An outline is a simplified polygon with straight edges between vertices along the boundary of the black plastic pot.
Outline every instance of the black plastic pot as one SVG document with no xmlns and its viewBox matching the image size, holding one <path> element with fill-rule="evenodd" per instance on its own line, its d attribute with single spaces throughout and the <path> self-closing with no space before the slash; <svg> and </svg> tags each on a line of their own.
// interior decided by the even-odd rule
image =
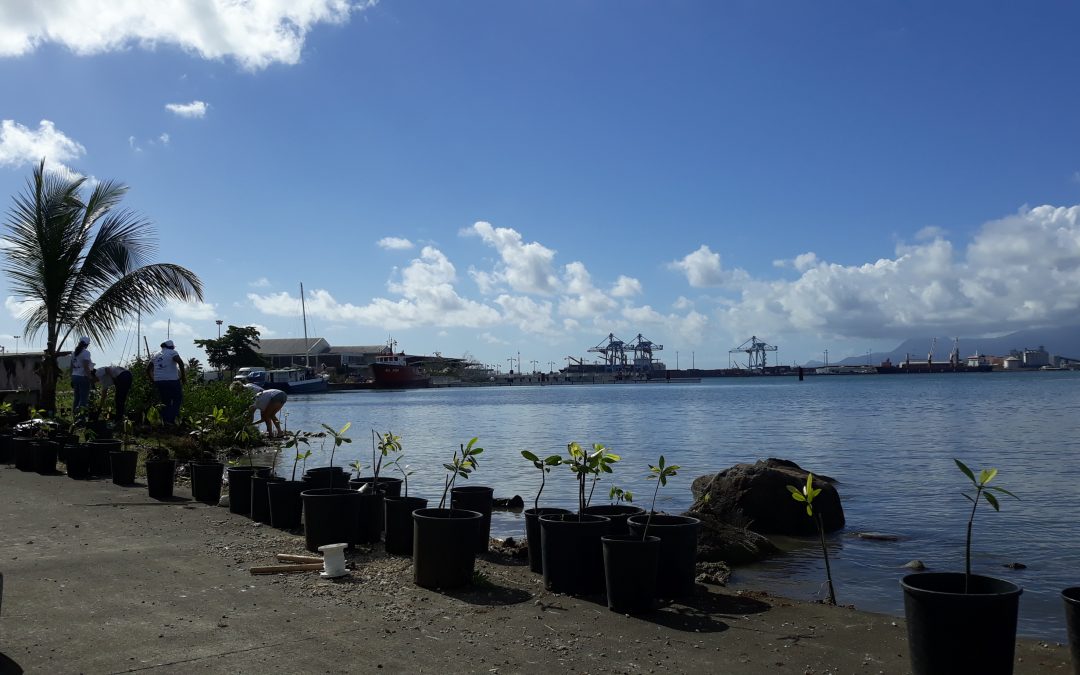
<svg viewBox="0 0 1080 675">
<path fill-rule="evenodd" d="M 618 504 L 614 505 L 601 505 L 589 506 L 585 508 L 584 513 L 592 515 L 599 515 L 607 517 L 611 520 L 611 524 L 609 532 L 610 535 L 616 535 L 629 534 L 629 528 L 627 524 L 627 519 L 633 515 L 638 515 L 646 513 L 643 508 L 626 504 Z"/>
<path fill-rule="evenodd" d="M 302 478 L 307 490 L 320 489 L 348 489 L 349 475 L 340 467 L 318 467 L 306 471 Z"/>
<path fill-rule="evenodd" d="M 157 460 L 146 460 L 145 465 L 148 489 L 148 495 L 151 499 L 162 500 L 172 499 L 173 495 L 176 465 L 176 461 L 172 459 L 161 459 Z"/>
<path fill-rule="evenodd" d="M 539 521 L 539 515 L 570 514 L 568 509 L 548 507 L 526 509 L 523 513 L 525 521 L 530 570 L 535 573 L 542 574 L 542 540 Z"/>
<path fill-rule="evenodd" d="M 270 467 L 242 466 L 235 466 L 226 468 L 229 487 L 229 510 L 233 513 L 247 516 L 251 515 L 251 496 L 252 492 L 251 477 L 255 475 L 269 476 Z"/>
<path fill-rule="evenodd" d="M 0 463 L 12 464 L 14 460 L 12 442 L 13 435 L 10 433 L 0 433 Z"/>
<path fill-rule="evenodd" d="M 69 434 L 56 434 L 49 439 L 57 443 L 57 453 L 58 459 L 62 462 L 67 463 L 67 447 L 78 444 L 79 440 L 77 436 Z"/>
<path fill-rule="evenodd" d="M 34 471 L 35 467 L 34 458 L 34 447 L 35 439 L 26 437 L 15 437 L 12 441 L 14 460 L 15 467 L 19 470 L 29 472 Z"/>
<path fill-rule="evenodd" d="M 462 486 L 451 488 L 451 508 L 473 511 L 481 513 L 481 520 L 475 535 L 474 544 L 476 553 L 484 553 L 488 551 L 490 540 L 490 528 L 493 498 L 493 488 L 484 486 Z"/>
<path fill-rule="evenodd" d="M 1074 675 L 1080 675 L 1080 587 L 1069 587 L 1062 592 L 1062 597 L 1064 601 L 1069 644 Z"/>
<path fill-rule="evenodd" d="M 191 486 L 192 496 L 194 500 L 208 504 L 217 505 L 220 499 L 222 483 L 222 476 L 225 467 L 221 462 L 203 461 L 190 463 Z"/>
<path fill-rule="evenodd" d="M 298 529 L 301 525 L 302 503 L 301 493 L 305 489 L 302 481 L 282 481 L 267 482 L 267 493 L 271 527 L 282 529 Z"/>
<path fill-rule="evenodd" d="M 393 497 L 387 496 L 384 500 L 385 517 L 384 530 L 384 546 L 387 553 L 399 555 L 413 555 L 413 535 L 414 523 L 412 515 L 414 511 L 426 508 L 428 503 L 426 499 L 415 497 Z"/>
<path fill-rule="evenodd" d="M 270 510 L 267 486 L 270 482 L 283 482 L 284 478 L 268 475 L 261 475 L 257 473 L 250 478 L 250 516 L 254 521 L 266 524 L 270 524 Z"/>
<path fill-rule="evenodd" d="M 113 483 L 119 485 L 131 485 L 135 483 L 135 479 L 138 457 L 138 453 L 132 449 L 109 452 L 112 480 Z"/>
<path fill-rule="evenodd" d="M 697 544 L 700 520 L 687 516 L 654 514 L 650 523 L 648 514 L 639 514 L 628 518 L 630 534 L 642 537 L 648 521 L 648 535 L 660 538 L 661 542 L 659 568 L 657 583 L 657 595 L 663 598 L 676 598 L 691 595 L 695 590 Z"/>
<path fill-rule="evenodd" d="M 359 498 L 358 515 L 353 542 L 368 544 L 380 541 L 385 519 L 384 502 L 384 494 L 380 491 L 369 490 L 363 493 L 357 492 Z"/>
<path fill-rule="evenodd" d="M 84 444 L 74 444 L 66 447 L 66 461 L 67 475 L 74 479 L 85 479 L 91 476 L 90 468 L 92 453 L 91 448 Z"/>
<path fill-rule="evenodd" d="M 552 592 L 560 592 L 575 595 L 587 595 L 598 594 L 604 591 L 602 536 L 607 535 L 611 520 L 604 516 L 567 514 L 552 514 L 539 516 L 541 534 L 542 568 L 545 587 Z"/>
<path fill-rule="evenodd" d="M 656 600 L 656 585 L 658 574 L 661 544 L 659 537 L 649 535 L 643 541 L 641 536 L 626 534 L 602 536 L 605 584 L 608 609 L 622 613 L 637 613 L 653 610 Z"/>
<path fill-rule="evenodd" d="M 91 449 L 91 474 L 95 476 L 107 477 L 111 475 L 111 463 L 109 453 L 121 450 L 121 442 L 118 440 L 106 439 L 98 439 L 88 443 Z"/>
<path fill-rule="evenodd" d="M 402 483 L 402 479 L 386 477 L 380 476 L 378 482 L 379 490 L 387 497 L 400 497 Z M 365 484 L 374 483 L 374 477 L 368 476 L 348 480 L 349 488 L 358 490 Z"/>
<path fill-rule="evenodd" d="M 314 489 L 302 491 L 301 495 L 303 502 L 305 537 L 307 550 L 317 552 L 319 546 L 336 543 L 345 543 L 351 546 L 355 537 L 356 526 L 359 515 L 360 493 L 346 489 Z"/>
<path fill-rule="evenodd" d="M 38 441 L 32 444 L 32 449 L 34 465 L 34 470 L 38 473 L 44 475 L 57 474 L 56 466 L 58 457 L 59 445 L 54 441 Z"/>
<path fill-rule="evenodd" d="M 417 510 L 412 513 L 414 524 L 413 544 L 414 582 L 421 587 L 445 589 L 460 588 L 471 583 L 475 566 L 475 542 L 482 518 L 481 514 L 471 510 L 430 508 Z"/>
<path fill-rule="evenodd" d="M 1007 581 L 979 575 L 971 575 L 969 593 L 964 592 L 965 577 L 964 573 L 921 573 L 904 576 L 902 580 L 910 657 L 914 675 L 969 672 L 984 675 L 1010 674 L 1013 670 L 1019 597 L 1023 591 L 1020 586 Z"/>
</svg>

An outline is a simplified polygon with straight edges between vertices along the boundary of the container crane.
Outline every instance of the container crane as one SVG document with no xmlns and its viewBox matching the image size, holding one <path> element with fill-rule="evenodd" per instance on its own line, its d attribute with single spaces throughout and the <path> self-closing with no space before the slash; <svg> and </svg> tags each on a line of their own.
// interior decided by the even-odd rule
<svg viewBox="0 0 1080 675">
<path fill-rule="evenodd" d="M 612 371 L 625 370 L 627 365 L 626 343 L 610 332 L 605 341 L 586 351 L 598 353 L 603 355 L 604 362 L 607 370 Z"/>
<path fill-rule="evenodd" d="M 653 355 L 654 351 L 661 351 L 664 347 L 649 340 L 640 333 L 627 344 L 626 348 L 633 352 L 633 366 L 634 370 L 653 370 Z"/>
<path fill-rule="evenodd" d="M 748 359 L 747 364 L 747 369 L 751 371 L 756 371 L 760 373 L 764 373 L 767 366 L 767 352 L 776 352 L 779 347 L 768 344 L 754 336 L 753 336 L 737 347 L 730 349 L 728 354 L 745 353 Z"/>
</svg>

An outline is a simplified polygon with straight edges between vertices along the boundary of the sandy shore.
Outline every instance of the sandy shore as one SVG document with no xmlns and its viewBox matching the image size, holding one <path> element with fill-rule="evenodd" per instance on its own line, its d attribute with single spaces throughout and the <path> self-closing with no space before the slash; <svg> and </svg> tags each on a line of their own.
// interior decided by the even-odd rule
<svg viewBox="0 0 1080 675">
<path fill-rule="evenodd" d="M 697 673 L 908 673 L 905 623 L 893 617 L 778 598 L 759 592 L 734 593 L 716 586 L 700 586 L 697 596 L 638 618 L 608 612 L 602 597 L 582 599 L 546 593 L 540 579 L 521 562 L 490 555 L 477 563 L 491 584 L 459 593 L 439 593 L 414 586 L 410 561 L 370 550 L 349 556 L 355 569 L 344 581 L 325 581 L 315 573 L 252 577 L 249 566 L 274 563 L 274 553 L 303 553 L 302 537 L 256 524 L 227 510 L 189 502 L 187 490 L 177 488 L 178 501 L 163 504 L 147 499 L 145 486 L 119 487 L 105 480 L 75 481 L 63 476 L 41 476 L 0 465 L 0 571 L 6 577 L 0 626 L 0 650 L 30 673 L 347 672 L 470 673 Z M 1060 645 L 1022 639 L 1018 644 L 1017 673 L 1069 673 L 1068 652 Z"/>
</svg>

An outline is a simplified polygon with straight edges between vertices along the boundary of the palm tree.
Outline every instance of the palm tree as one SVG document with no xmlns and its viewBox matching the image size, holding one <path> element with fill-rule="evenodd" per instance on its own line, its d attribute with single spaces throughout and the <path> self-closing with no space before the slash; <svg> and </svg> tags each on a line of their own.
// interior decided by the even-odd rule
<svg viewBox="0 0 1080 675">
<path fill-rule="evenodd" d="M 24 336 L 33 336 L 46 329 L 45 357 L 41 365 L 41 408 L 54 410 L 59 371 L 57 354 L 73 331 L 90 337 L 97 343 L 107 343 L 125 321 L 139 312 L 152 313 L 169 299 L 202 300 L 202 283 L 194 273 L 176 264 L 146 262 L 155 249 L 154 234 L 148 221 L 129 210 L 117 208 L 128 187 L 108 180 L 96 185 L 85 202 L 79 197 L 87 178 L 45 171 L 45 159 L 36 167 L 24 193 L 16 197 L 0 241 L 13 296 L 29 303 L 25 312 Z"/>
</svg>

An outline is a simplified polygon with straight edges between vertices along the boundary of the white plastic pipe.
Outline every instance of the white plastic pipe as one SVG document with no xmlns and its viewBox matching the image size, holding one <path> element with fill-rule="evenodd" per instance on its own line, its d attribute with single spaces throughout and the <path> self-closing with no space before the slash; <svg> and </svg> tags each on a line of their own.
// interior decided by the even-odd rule
<svg viewBox="0 0 1080 675">
<path fill-rule="evenodd" d="M 345 566 L 344 550 L 348 544 L 344 543 L 335 543 L 321 546 L 317 549 L 324 554 L 323 566 L 324 564 L 324 571 L 320 575 L 325 578 L 337 578 L 346 575 L 348 572 Z"/>
</svg>

